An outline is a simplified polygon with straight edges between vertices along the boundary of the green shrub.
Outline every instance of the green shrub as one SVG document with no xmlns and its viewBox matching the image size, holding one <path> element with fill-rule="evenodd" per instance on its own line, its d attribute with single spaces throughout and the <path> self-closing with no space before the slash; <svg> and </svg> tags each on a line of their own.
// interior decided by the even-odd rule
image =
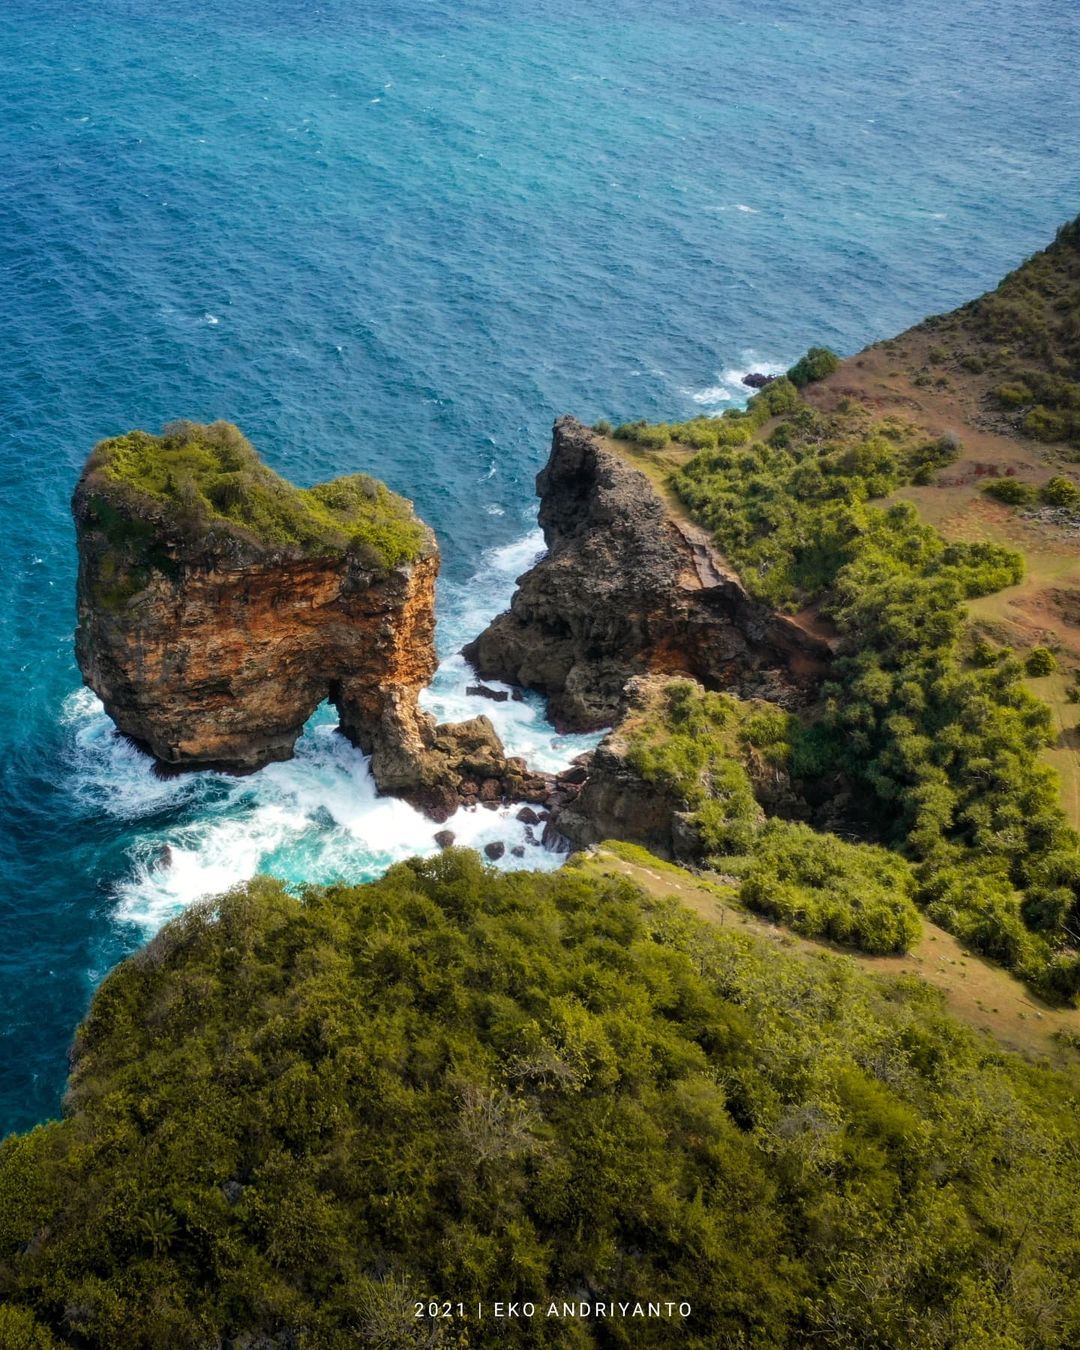
<svg viewBox="0 0 1080 1350">
<path fill-rule="evenodd" d="M 1051 443 L 1067 439 L 1070 429 L 1069 422 L 1063 413 L 1051 411 L 1042 405 L 1031 410 L 1024 419 L 1022 426 L 1025 433 L 1036 440 Z"/>
<path fill-rule="evenodd" d="M 1080 490 L 1072 479 L 1061 476 L 1055 476 L 1046 483 L 1039 492 L 1043 501 L 1050 505 L 1072 507 L 1080 503 Z"/>
<path fill-rule="evenodd" d="M 809 383 L 821 380 L 835 372 L 840 367 L 840 359 L 832 350 L 822 347 L 811 347 L 807 352 L 787 373 L 788 380 L 797 388 L 802 388 Z"/>
<path fill-rule="evenodd" d="M 995 389 L 995 394 L 1002 405 L 1008 408 L 1015 408 L 1031 403 L 1033 399 L 1032 391 L 1024 384 L 1020 383 L 1004 384 Z"/>
<path fill-rule="evenodd" d="M 783 377 L 773 381 L 758 393 L 752 401 L 752 405 L 755 410 L 762 409 L 770 416 L 781 415 L 795 411 L 799 405 L 799 398 L 796 386 L 790 378 Z"/>
<path fill-rule="evenodd" d="M 753 860 L 740 888 L 740 899 L 751 908 L 778 919 L 807 936 L 823 937 L 877 954 L 905 951 L 920 937 L 921 923 L 913 901 L 915 882 L 909 865 L 894 853 L 870 845 L 846 843 L 834 835 L 820 834 L 801 824 L 772 821 L 762 830 L 754 845 Z"/>
<path fill-rule="evenodd" d="M 1014 478 L 1007 477 L 992 480 L 984 484 L 982 490 L 988 495 L 1006 504 L 1013 505 L 1031 505 L 1037 500 L 1037 490 L 1033 485 Z"/>
<path fill-rule="evenodd" d="M 1028 653 L 1025 662 L 1025 669 L 1027 674 L 1032 677 L 1040 677 L 1049 675 L 1057 669 L 1057 661 L 1053 652 L 1045 646 L 1037 646 Z"/>
<path fill-rule="evenodd" d="M 673 680 L 650 706 L 630 736 L 627 751 L 629 763 L 644 780 L 664 789 L 690 814 L 688 823 L 697 836 L 700 853 L 724 855 L 746 853 L 763 818 L 742 759 L 744 746 L 751 745 L 774 763 L 783 762 L 787 754 L 787 715 L 778 712 L 772 720 L 756 715 L 751 708 L 728 696 L 707 692 L 691 681 Z"/>
</svg>

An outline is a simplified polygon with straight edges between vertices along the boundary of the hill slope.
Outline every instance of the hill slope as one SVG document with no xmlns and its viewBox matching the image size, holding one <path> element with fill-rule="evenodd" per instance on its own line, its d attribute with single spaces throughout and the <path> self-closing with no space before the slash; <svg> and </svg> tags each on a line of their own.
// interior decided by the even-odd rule
<svg viewBox="0 0 1080 1350">
<path fill-rule="evenodd" d="M 76 1044 L 68 1117 L 0 1147 L 0 1344 L 149 1348 L 240 1343 L 328 1348 L 348 1345 L 785 1346 L 816 1340 L 848 1347 L 1061 1346 L 1080 1338 L 1077 1080 L 1000 1055 L 949 1020 L 918 980 L 876 983 L 837 959 L 789 954 L 732 931 L 714 929 L 623 881 L 580 873 L 496 875 L 466 853 L 396 867 L 379 883 L 312 891 L 299 901 L 265 880 L 179 919 L 104 982 Z M 646 1319 L 546 1317 L 550 1300 L 688 1302 L 691 1311 Z M 491 1298 L 533 1300 L 541 1313 L 501 1324 L 490 1320 Z M 463 1301 L 467 1312 L 432 1324 L 415 1316 L 414 1300 Z"/>
</svg>

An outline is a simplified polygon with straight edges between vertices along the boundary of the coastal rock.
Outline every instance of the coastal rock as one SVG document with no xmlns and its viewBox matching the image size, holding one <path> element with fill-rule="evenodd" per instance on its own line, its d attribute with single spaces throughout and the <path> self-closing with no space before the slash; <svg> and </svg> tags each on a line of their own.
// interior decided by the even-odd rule
<svg viewBox="0 0 1080 1350">
<path fill-rule="evenodd" d="M 714 548 L 708 534 L 671 510 L 646 476 L 593 431 L 566 416 L 555 423 L 551 456 L 536 480 L 547 554 L 520 579 L 509 609 L 463 649 L 480 676 L 534 688 L 547 697 L 550 718 L 563 730 L 589 730 L 612 724 L 628 679 L 647 672 L 687 673 L 707 686 L 797 705 L 817 683 L 832 657 L 827 641 L 754 601 Z"/>
<path fill-rule="evenodd" d="M 489 860 L 496 861 L 502 858 L 506 851 L 505 843 L 501 841 L 493 841 L 484 845 L 484 853 Z"/>
<path fill-rule="evenodd" d="M 435 673 L 435 583 L 440 561 L 434 537 L 405 501 L 363 474 L 300 490 L 269 470 L 234 426 L 183 423 L 156 437 L 139 431 L 100 444 L 87 462 L 73 499 L 79 558 L 76 652 L 80 670 L 119 729 L 169 770 L 214 769 L 243 774 L 290 756 L 304 723 L 325 698 L 339 711 L 341 731 L 370 758 L 379 791 L 404 796 L 436 819 L 444 819 L 461 803 L 461 783 L 475 778 L 486 797 L 547 791 L 520 760 L 508 759 L 488 718 L 441 726 L 417 706 L 418 694 Z"/>
<path fill-rule="evenodd" d="M 506 702 L 510 697 L 509 692 L 496 690 L 484 685 L 471 685 L 466 688 L 466 696 L 483 697 L 496 702 Z"/>
<path fill-rule="evenodd" d="M 575 847 L 587 847 L 608 839 L 621 839 L 636 843 L 663 857 L 687 857 L 685 830 L 680 833 L 674 822 L 686 805 L 681 798 L 642 778 L 629 757 L 629 738 L 634 724 L 667 681 L 652 677 L 638 677 L 627 684 L 618 722 L 592 754 L 585 782 L 572 800 L 557 805 L 547 828 L 569 840 Z"/>
<path fill-rule="evenodd" d="M 777 379 L 777 375 L 769 375 L 759 372 L 750 372 L 742 377 L 741 383 L 750 388 L 757 390 L 765 387 Z"/>
<path fill-rule="evenodd" d="M 636 843 L 660 856 L 691 865 L 701 862 L 704 850 L 690 803 L 662 781 L 647 781 L 636 766 L 631 746 L 635 731 L 655 718 L 672 682 L 667 676 L 637 676 L 628 683 L 616 724 L 587 759 L 587 775 L 573 796 L 555 800 L 550 827 L 577 847 L 588 847 L 610 838 Z M 848 786 L 839 773 L 809 782 L 793 780 L 787 768 L 748 751 L 743 761 L 761 816 L 805 821 L 820 829 L 851 829 L 855 820 L 848 797 Z"/>
</svg>

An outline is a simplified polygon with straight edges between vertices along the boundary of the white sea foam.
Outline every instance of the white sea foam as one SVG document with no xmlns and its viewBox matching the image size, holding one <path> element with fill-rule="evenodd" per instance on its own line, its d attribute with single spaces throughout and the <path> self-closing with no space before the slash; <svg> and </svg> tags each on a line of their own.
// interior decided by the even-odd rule
<svg viewBox="0 0 1080 1350">
<path fill-rule="evenodd" d="M 762 358 L 752 349 L 744 349 L 739 355 L 739 364 L 727 367 L 718 372 L 715 383 L 700 389 L 685 389 L 681 391 L 708 412 L 742 404 L 754 391 L 742 382 L 745 375 L 753 371 L 769 375 L 782 375 L 787 368 L 785 364 Z"/>
<path fill-rule="evenodd" d="M 518 805 L 460 810 L 442 828 L 401 801 L 377 795 L 366 758 L 337 733 L 335 715 L 327 705 L 315 712 L 298 743 L 295 758 L 241 779 L 207 772 L 160 779 L 148 758 L 116 732 L 95 695 L 81 689 L 65 700 L 62 717 L 68 733 L 68 788 L 89 817 L 105 815 L 135 832 L 129 871 L 114 888 L 116 917 L 150 933 L 185 907 L 264 872 L 292 883 L 371 879 L 402 858 L 436 851 L 434 835 L 439 828 L 452 830 L 459 844 L 482 849 L 486 843 L 503 842 L 505 852 L 497 867 L 557 868 L 564 856 L 541 846 L 516 816 Z M 511 754 L 523 754 L 538 768 L 557 770 L 599 738 L 557 735 L 545 720 L 538 700 L 497 702 L 464 693 L 475 677 L 458 653 L 461 644 L 477 632 L 507 603 L 515 578 L 532 563 L 542 548 L 542 537 L 535 531 L 488 554 L 470 583 L 444 586 L 439 627 L 440 649 L 446 654 L 423 704 L 443 720 L 460 720 L 483 712 L 491 717 Z"/>
</svg>

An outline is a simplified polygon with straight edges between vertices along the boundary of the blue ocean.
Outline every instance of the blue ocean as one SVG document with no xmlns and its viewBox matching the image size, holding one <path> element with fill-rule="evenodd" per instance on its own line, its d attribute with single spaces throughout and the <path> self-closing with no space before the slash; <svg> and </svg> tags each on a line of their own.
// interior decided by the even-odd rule
<svg viewBox="0 0 1080 1350">
<path fill-rule="evenodd" d="M 374 797 L 363 758 L 335 735 L 330 713 L 316 714 L 293 761 L 240 781 L 207 774 L 161 782 L 141 755 L 116 737 L 73 664 L 75 554 L 68 501 L 84 457 L 99 438 L 180 418 L 235 420 L 275 467 L 302 485 L 364 468 L 411 498 L 441 537 L 440 674 L 428 702 L 443 717 L 493 710 L 467 699 L 459 646 L 501 608 L 539 546 L 532 489 L 555 415 L 676 417 L 724 408 L 742 397 L 747 369 L 781 369 L 814 342 L 848 352 L 981 291 L 1080 210 L 1080 24 L 1074 0 L 872 0 L 824 5 L 817 0 L 530 0 L 5 0 L 0 9 L 0 586 L 0 792 L 0 1131 L 25 1127 L 59 1111 L 71 1035 L 101 977 L 181 907 L 263 870 L 290 879 L 368 878 L 407 853 L 432 848 L 432 825 L 403 805 Z M 541 764 L 561 765 L 586 742 L 556 735 L 535 703 L 496 708 L 506 742 Z M 453 822 L 462 843 L 516 837 L 512 816 L 478 811 Z M 553 867 L 559 858 L 531 848 L 526 864 Z"/>
</svg>

